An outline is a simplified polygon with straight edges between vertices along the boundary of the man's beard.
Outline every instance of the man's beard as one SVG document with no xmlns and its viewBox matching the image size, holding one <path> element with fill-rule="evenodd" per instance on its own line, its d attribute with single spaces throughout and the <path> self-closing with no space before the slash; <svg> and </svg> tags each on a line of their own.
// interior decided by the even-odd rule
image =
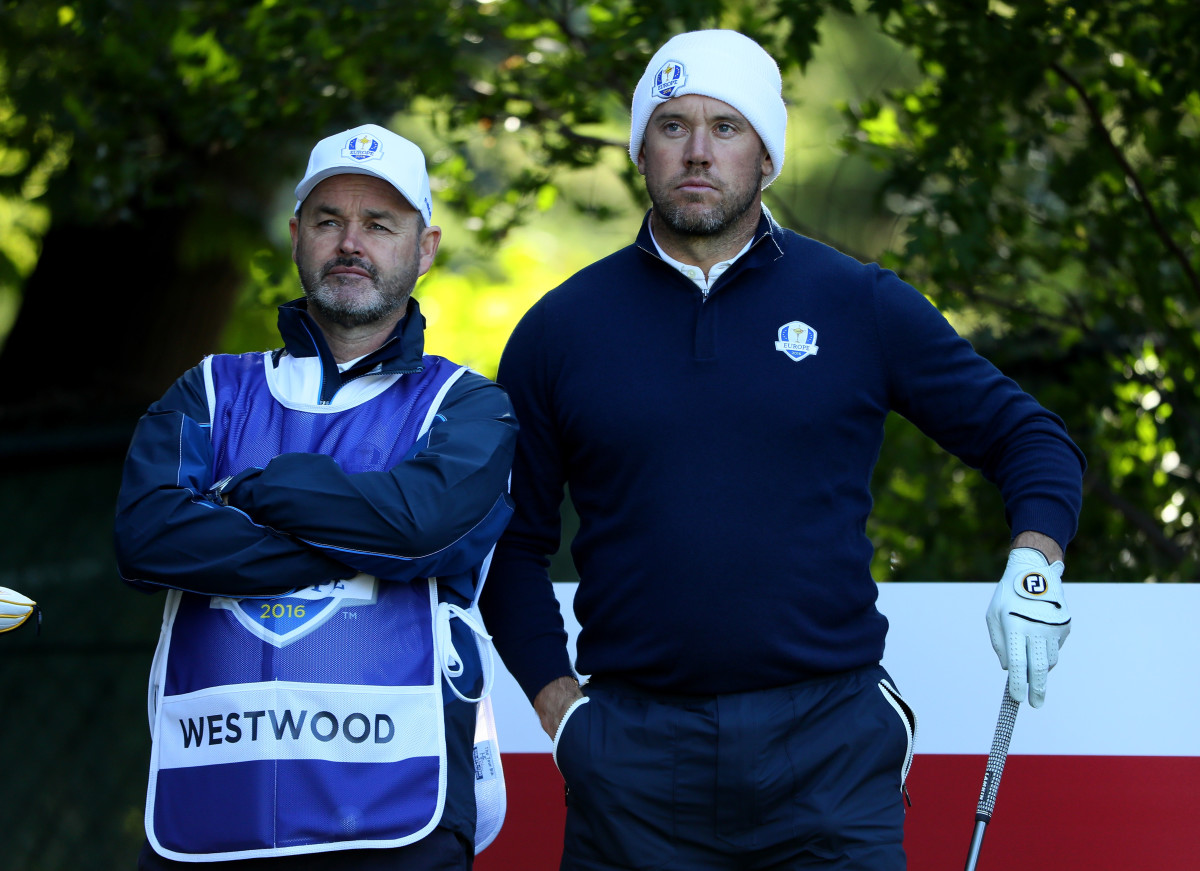
<svg viewBox="0 0 1200 871">
<path fill-rule="evenodd" d="M 319 318 L 348 329 L 376 323 L 405 308 L 418 276 L 418 263 L 414 261 L 400 266 L 385 276 L 381 276 L 378 269 L 363 259 L 349 257 L 339 257 L 328 261 L 316 270 L 298 269 L 299 278 L 310 308 Z M 368 273 L 372 286 L 371 293 L 350 297 L 340 291 L 339 284 L 344 280 L 338 275 L 328 276 L 329 270 L 337 266 L 361 268 Z M 362 277 L 354 277 L 353 282 L 362 282 Z"/>
<path fill-rule="evenodd" d="M 735 224 L 747 213 L 754 203 L 761 186 L 762 175 L 761 171 L 750 182 L 741 196 L 734 200 L 724 200 L 713 206 L 697 210 L 688 208 L 700 200 L 700 195 L 695 195 L 695 200 L 671 201 L 668 197 L 669 188 L 664 190 L 656 186 L 647 186 L 654 212 L 670 229 L 679 234 L 690 236 L 712 236 L 720 234 Z M 695 177 L 697 173 L 689 173 L 687 177 Z"/>
</svg>

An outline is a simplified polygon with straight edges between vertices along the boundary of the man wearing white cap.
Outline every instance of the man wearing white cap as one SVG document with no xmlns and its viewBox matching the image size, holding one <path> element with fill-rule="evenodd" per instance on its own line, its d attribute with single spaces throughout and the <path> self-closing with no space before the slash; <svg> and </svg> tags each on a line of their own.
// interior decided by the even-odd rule
<svg viewBox="0 0 1200 871">
<path fill-rule="evenodd" d="M 778 66 L 756 42 L 734 31 L 712 30 L 679 34 L 654 54 L 633 94 L 630 150 L 653 202 L 635 243 L 584 269 L 542 299 L 520 320 L 498 369 L 521 423 L 512 482 L 516 513 L 497 548 L 482 606 L 497 648 L 538 712 L 568 790 L 563 869 L 902 869 L 904 779 L 912 758 L 915 718 L 881 663 L 887 622 L 877 609 L 866 523 L 871 505 L 869 485 L 889 412 L 898 412 L 998 485 L 1008 510 L 1012 551 L 986 619 L 1014 696 L 1040 705 L 1069 622 L 1061 587 L 1062 552 L 1076 530 L 1083 460 L 1059 420 L 972 350 L 925 298 L 897 276 L 779 227 L 761 203 L 761 191 L 783 167 L 787 118 Z M 546 565 L 558 546 L 564 486 L 580 518 L 571 551 L 580 576 L 573 607 L 581 625 L 576 671 L 591 678 L 580 691 Z"/>
<path fill-rule="evenodd" d="M 411 294 L 418 277 L 429 269 L 439 244 L 423 155 L 415 144 L 369 123 L 331 136 L 316 144 L 298 187 L 290 236 L 304 297 L 279 307 L 282 348 L 270 352 L 210 356 L 180 378 L 138 423 L 128 454 L 118 500 L 115 534 L 121 576 L 136 589 L 167 590 L 162 633 L 152 667 L 149 704 L 152 746 L 141 869 L 183 868 L 204 861 L 244 869 L 470 869 L 476 844 L 495 834 L 477 830 L 475 745 L 477 703 L 490 689 L 493 656 L 475 606 L 491 548 L 512 513 L 506 486 L 517 428 L 505 391 L 476 372 L 423 351 L 424 318 Z"/>
</svg>

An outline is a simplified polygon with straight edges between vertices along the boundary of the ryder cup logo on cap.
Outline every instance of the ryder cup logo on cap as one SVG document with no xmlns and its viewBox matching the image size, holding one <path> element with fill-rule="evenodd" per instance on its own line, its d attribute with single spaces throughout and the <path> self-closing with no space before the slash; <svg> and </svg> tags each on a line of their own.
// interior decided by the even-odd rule
<svg viewBox="0 0 1200 871">
<path fill-rule="evenodd" d="M 420 213 L 428 226 L 432 220 L 431 191 L 423 153 L 416 145 L 391 131 L 374 124 L 365 124 L 323 139 L 312 150 L 304 177 L 295 189 L 297 214 L 305 199 L 322 180 L 340 174 L 357 174 L 374 176 L 393 186 L 409 204 Z"/>
<path fill-rule="evenodd" d="M 375 160 L 381 159 L 383 155 L 382 146 L 379 140 L 373 136 L 365 133 L 351 138 L 342 152 L 342 156 L 358 161 Z"/>
<path fill-rule="evenodd" d="M 665 101 L 692 94 L 720 100 L 733 108 L 746 119 L 762 141 L 771 159 L 772 171 L 763 178 L 763 189 L 779 175 L 784 163 L 787 113 L 782 97 L 782 81 L 778 66 L 772 57 L 752 39 L 733 30 L 702 30 L 679 34 L 668 41 L 652 57 L 634 92 L 632 103 L 629 154 L 636 165 L 648 123 L 655 109 Z"/>
<path fill-rule="evenodd" d="M 653 87 L 653 96 L 663 100 L 668 99 L 673 96 L 676 90 L 686 84 L 687 78 L 683 64 L 673 60 L 670 60 L 659 69 L 654 78 Z"/>
</svg>

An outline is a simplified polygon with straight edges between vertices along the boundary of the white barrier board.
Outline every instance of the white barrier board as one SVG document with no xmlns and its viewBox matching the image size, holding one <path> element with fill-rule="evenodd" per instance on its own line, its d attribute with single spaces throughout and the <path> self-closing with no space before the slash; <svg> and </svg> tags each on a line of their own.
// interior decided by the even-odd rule
<svg viewBox="0 0 1200 871">
<path fill-rule="evenodd" d="M 1193 671 L 1200 658 L 1200 639 L 1195 628 L 1200 616 L 1200 584 L 1121 584 L 1068 582 L 1065 587 L 1073 628 L 1049 680 L 1046 703 L 1040 710 L 1023 705 L 1010 747 L 1013 754 L 1136 756 L 1200 756 L 1200 688 Z M 937 754 L 987 754 L 1006 678 L 989 643 L 984 615 L 994 588 L 993 583 L 880 583 L 878 608 L 890 621 L 884 664 L 917 712 L 920 727 L 915 752 Z M 508 753 L 550 752 L 551 744 L 515 680 L 500 666 L 493 695 L 501 751 Z M 571 608 L 576 584 L 556 583 L 555 587 L 567 629 L 572 657 L 579 627 Z"/>
</svg>

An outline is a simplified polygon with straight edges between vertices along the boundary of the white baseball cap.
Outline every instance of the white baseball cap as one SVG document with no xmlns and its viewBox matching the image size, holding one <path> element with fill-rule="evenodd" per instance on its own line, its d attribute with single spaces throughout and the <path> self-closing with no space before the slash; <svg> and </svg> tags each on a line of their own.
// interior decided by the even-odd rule
<svg viewBox="0 0 1200 871">
<path fill-rule="evenodd" d="M 667 41 L 652 57 L 634 91 L 631 110 L 630 157 L 636 164 L 650 116 L 659 105 L 674 98 L 690 94 L 705 96 L 727 103 L 744 116 L 762 140 L 772 161 L 773 172 L 763 179 L 763 189 L 778 176 L 784 164 L 787 112 L 782 96 L 782 79 L 777 63 L 758 43 L 741 33 L 730 30 L 701 30 L 679 34 Z"/>
<path fill-rule="evenodd" d="M 358 174 L 374 176 L 392 185 L 423 217 L 427 226 L 432 222 L 431 190 L 423 153 L 414 143 L 378 125 L 365 124 L 322 139 L 312 150 L 304 177 L 295 189 L 297 214 L 304 200 L 316 185 L 326 178 L 341 174 Z"/>
</svg>

